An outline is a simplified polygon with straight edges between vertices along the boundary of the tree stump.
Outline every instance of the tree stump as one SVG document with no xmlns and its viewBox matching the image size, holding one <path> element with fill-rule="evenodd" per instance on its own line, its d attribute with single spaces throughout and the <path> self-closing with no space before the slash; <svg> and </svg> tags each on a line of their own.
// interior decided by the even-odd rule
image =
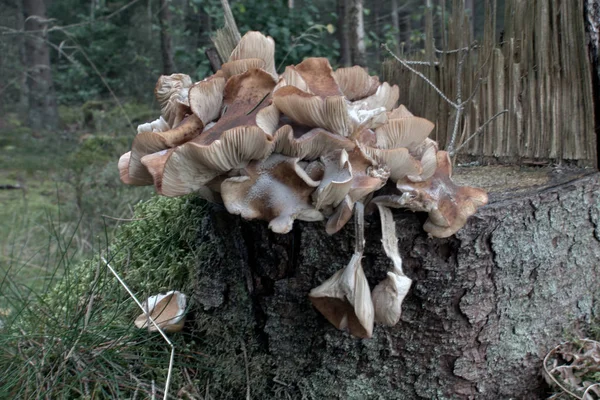
<svg viewBox="0 0 600 400">
<path fill-rule="evenodd" d="M 514 168 L 498 167 L 458 176 L 457 181 L 471 181 L 490 190 L 490 204 L 480 209 L 456 235 L 446 239 L 429 238 L 421 227 L 427 216 L 403 211 L 394 212 L 405 272 L 414 282 L 404 303 L 401 320 L 394 328 L 375 326 L 372 339 L 357 339 L 331 326 L 312 306 L 307 295 L 314 288 L 348 263 L 353 251 L 353 223 L 334 236 L 326 235 L 323 223 L 297 223 L 290 234 L 278 235 L 269 231 L 265 222 L 247 222 L 215 207 L 199 230 L 199 245 L 210 246 L 213 256 L 199 256 L 193 302 L 197 310 L 196 329 L 206 332 L 207 317 L 240 334 L 244 356 L 247 386 L 252 398 L 377 399 L 447 399 L 545 398 L 546 391 L 541 373 L 542 360 L 547 351 L 573 332 L 583 332 L 599 311 L 596 301 L 600 295 L 600 229 L 599 175 L 595 173 L 556 173 L 549 171 L 526 173 Z M 372 289 L 392 266 L 382 249 L 379 216 L 374 214 L 366 219 L 364 268 Z M 267 374 L 269 384 L 252 386 Z M 488 177 L 477 183 L 477 176 Z"/>
</svg>

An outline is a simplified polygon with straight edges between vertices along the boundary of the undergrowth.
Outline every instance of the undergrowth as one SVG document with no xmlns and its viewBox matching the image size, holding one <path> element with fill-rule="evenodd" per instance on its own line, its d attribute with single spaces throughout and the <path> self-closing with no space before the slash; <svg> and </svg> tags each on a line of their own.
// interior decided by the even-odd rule
<svg viewBox="0 0 600 400">
<path fill-rule="evenodd" d="M 162 395 L 170 352 L 169 346 L 156 334 L 135 328 L 132 322 L 139 313 L 133 302 L 100 260 L 100 255 L 105 255 L 140 298 L 168 288 L 190 293 L 192 281 L 189 276 L 190 267 L 198 255 L 193 251 L 197 225 L 205 211 L 203 203 L 192 198 L 155 198 L 137 206 L 133 223 L 120 227 L 113 243 L 97 250 L 97 256 L 82 262 L 74 262 L 68 252 L 72 239 L 54 236 L 59 252 L 48 255 L 48 263 L 52 263 L 56 275 L 46 278 L 42 289 L 33 290 L 11 279 L 10 268 L 19 268 L 15 262 L 3 269 L 0 284 L 1 302 L 0 355 L 0 398 L 36 399 L 41 398 L 64 399 L 79 398 L 131 398 L 136 394 L 142 398 Z M 204 356 L 193 350 L 194 339 L 190 334 L 183 333 L 172 337 L 177 353 L 172 386 L 178 388 L 180 397 L 205 363 Z"/>
</svg>

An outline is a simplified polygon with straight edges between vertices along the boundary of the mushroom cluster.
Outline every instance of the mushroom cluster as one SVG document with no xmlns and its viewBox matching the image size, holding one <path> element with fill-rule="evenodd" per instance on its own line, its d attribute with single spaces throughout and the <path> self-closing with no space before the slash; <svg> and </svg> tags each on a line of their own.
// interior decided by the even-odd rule
<svg viewBox="0 0 600 400">
<path fill-rule="evenodd" d="M 326 220 L 325 229 L 330 235 L 338 232 L 354 214 L 357 226 L 355 252 L 348 266 L 311 292 L 309 296 L 315 307 L 337 327 L 360 337 L 371 337 L 374 321 L 389 325 L 399 322 L 401 303 L 412 282 L 404 275 L 398 249 L 394 223 L 389 207 L 427 212 L 429 217 L 423 228 L 433 237 L 446 237 L 455 233 L 478 208 L 487 202 L 487 194 L 479 189 L 457 186 L 451 179 L 451 166 L 448 154 L 439 150 L 436 142 L 428 138 L 434 126 L 429 120 L 414 116 L 403 106 L 396 107 L 400 89 L 370 75 L 359 66 L 333 70 L 326 58 L 308 58 L 278 75 L 274 62 L 275 41 L 257 32 L 247 32 L 219 72 L 194 84 L 188 75 L 176 74 L 160 77 L 154 92 L 162 110 L 160 119 L 139 126 L 130 151 L 119 159 L 120 180 L 131 185 L 154 185 L 159 195 L 178 196 L 194 192 L 211 202 L 222 202 L 230 213 L 267 221 L 272 232 L 287 233 L 292 229 L 294 220 L 313 221 Z M 393 271 L 371 292 L 360 263 L 363 249 L 363 212 L 365 204 L 380 210 L 384 250 L 393 263 Z"/>
</svg>

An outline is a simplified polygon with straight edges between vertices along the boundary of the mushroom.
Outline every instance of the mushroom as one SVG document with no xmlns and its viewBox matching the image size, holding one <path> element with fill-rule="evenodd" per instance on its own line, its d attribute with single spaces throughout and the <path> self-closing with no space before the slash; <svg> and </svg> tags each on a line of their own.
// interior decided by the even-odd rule
<svg viewBox="0 0 600 400">
<path fill-rule="evenodd" d="M 326 207 L 335 207 L 340 204 L 351 188 L 352 180 L 352 174 L 349 161 L 348 153 L 343 149 L 333 151 L 321 157 L 321 160 L 324 166 L 324 173 L 319 185 L 313 193 L 313 197 L 316 209 L 320 210 Z"/>
<path fill-rule="evenodd" d="M 361 264 L 364 246 L 364 226 L 363 205 L 359 201 L 356 205 L 355 218 L 356 222 L 355 239 L 355 251 L 350 261 L 346 267 L 338 271 L 331 277 L 319 286 L 311 290 L 309 297 L 316 309 L 320 312 L 337 328 L 343 330 L 347 329 L 352 335 L 362 338 L 370 338 L 372 334 L 374 321 L 374 309 L 369 286 Z"/>
<path fill-rule="evenodd" d="M 185 321 L 186 295 L 178 291 L 170 291 L 164 294 L 159 294 L 149 297 L 142 305 L 145 311 L 135 319 L 134 324 L 141 329 L 147 328 L 149 332 L 154 332 L 158 330 L 156 325 L 165 332 L 179 332 L 183 327 Z M 151 318 L 155 324 L 153 324 L 150 320 Z"/>
<path fill-rule="evenodd" d="M 467 218 L 474 214 L 479 206 L 486 205 L 488 200 L 486 192 L 477 188 L 457 186 L 451 179 L 452 169 L 448 153 L 444 151 L 438 151 L 436 157 L 437 168 L 431 178 L 422 182 L 412 182 L 408 178 L 397 183 L 397 188 L 401 195 L 387 195 L 374 198 L 372 202 L 396 208 L 407 208 L 414 211 L 424 211 L 429 213 L 429 217 L 424 226 L 424 230 L 434 237 L 443 238 L 450 236 L 460 229 L 466 222 Z"/>
<path fill-rule="evenodd" d="M 374 306 L 375 321 L 387 326 L 393 326 L 397 324 L 401 315 L 401 309 L 402 303 L 410 288 L 412 280 L 405 275 L 402 269 L 402 261 L 398 249 L 395 223 L 390 209 L 380 204 L 377 204 L 380 214 L 382 230 L 382 242 L 385 253 L 391 260 L 393 264 L 393 269 L 387 273 L 387 277 L 378 284 L 374 289 L 372 293 L 372 298 Z"/>
<path fill-rule="evenodd" d="M 175 126 L 183 119 L 189 104 L 187 99 L 188 89 L 192 84 L 191 78 L 187 75 L 178 73 L 170 75 L 163 75 L 159 78 L 155 87 L 155 96 L 161 106 L 161 113 L 171 128 Z"/>
<path fill-rule="evenodd" d="M 347 68 L 339 68 L 334 73 L 334 77 L 343 94 L 348 100 L 352 101 L 364 98 L 375 94 L 380 84 L 378 77 L 373 77 L 368 74 L 362 66 L 354 66 Z"/>
<path fill-rule="evenodd" d="M 134 185 L 153 184 L 160 195 L 177 196 L 192 193 L 213 202 L 223 202 L 227 210 L 244 218 L 267 220 L 271 230 L 278 233 L 290 232 L 295 220 L 316 221 L 326 219 L 325 228 L 328 234 L 339 232 L 354 214 L 357 219 L 355 251 L 348 265 L 310 293 L 311 302 L 336 326 L 360 337 L 371 337 L 374 319 L 390 326 L 398 322 L 404 297 L 411 286 L 411 280 L 403 273 L 391 211 L 386 207 L 401 207 L 430 213 L 424 229 L 433 236 L 445 237 L 455 233 L 488 197 L 479 189 L 458 186 L 452 182 L 449 158 L 429 136 L 434 127 L 431 122 L 413 115 L 402 105 L 396 107 L 400 89 L 369 75 L 366 70 L 358 66 L 333 70 L 327 58 L 307 58 L 298 65 L 288 66 L 279 77 L 275 69 L 273 39 L 256 32 L 248 32 L 240 41 L 221 70 L 194 85 L 188 75 L 175 74 L 159 78 L 155 92 L 162 109 L 160 118 L 139 126 L 130 151 L 121 156 L 118 165 L 122 182 Z M 384 250 L 393 263 L 393 268 L 371 293 L 361 263 L 363 248 L 363 204 L 380 209 Z"/>
</svg>

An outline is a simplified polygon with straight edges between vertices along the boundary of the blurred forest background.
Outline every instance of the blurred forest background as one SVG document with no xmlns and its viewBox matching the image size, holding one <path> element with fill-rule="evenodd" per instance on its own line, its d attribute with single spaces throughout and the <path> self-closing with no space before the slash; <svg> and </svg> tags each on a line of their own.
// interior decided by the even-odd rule
<svg viewBox="0 0 600 400">
<path fill-rule="evenodd" d="M 2 75 L 0 112 L 17 112 L 31 127 L 52 129 L 73 122 L 52 107 L 81 106 L 91 100 L 110 98 L 111 92 L 121 100 L 151 104 L 153 100 L 152 89 L 159 75 L 182 71 L 199 80 L 211 73 L 205 51 L 213 46 L 210 38 L 216 29 L 223 26 L 223 11 L 219 0 L 140 0 L 126 1 L 94 0 L 56 0 L 44 2 L 36 0 L 1 0 L 0 5 L 1 52 L 0 71 Z M 307 56 L 328 57 L 334 66 L 356 64 L 367 66 L 375 73 L 379 72 L 384 55 L 379 45 L 386 43 L 402 55 L 423 51 L 427 8 L 433 9 L 434 25 L 439 27 L 442 16 L 441 2 L 429 0 L 299 0 L 277 1 L 246 0 L 231 2 L 232 11 L 241 33 L 251 30 L 258 30 L 273 37 L 277 44 L 276 63 L 296 64 Z M 468 0 L 465 4 L 475 38 L 483 35 L 484 1 Z M 39 104 L 49 108 L 44 111 L 36 110 L 43 118 L 33 115 L 31 109 Z M 362 13 L 362 31 L 356 23 L 358 11 Z M 501 31 L 503 18 L 501 14 L 496 28 Z M 497 9 L 502 10 L 504 1 L 499 0 Z M 360 44 L 357 35 L 365 37 Z M 44 101 L 40 100 L 41 94 L 44 90 Z"/>
</svg>

